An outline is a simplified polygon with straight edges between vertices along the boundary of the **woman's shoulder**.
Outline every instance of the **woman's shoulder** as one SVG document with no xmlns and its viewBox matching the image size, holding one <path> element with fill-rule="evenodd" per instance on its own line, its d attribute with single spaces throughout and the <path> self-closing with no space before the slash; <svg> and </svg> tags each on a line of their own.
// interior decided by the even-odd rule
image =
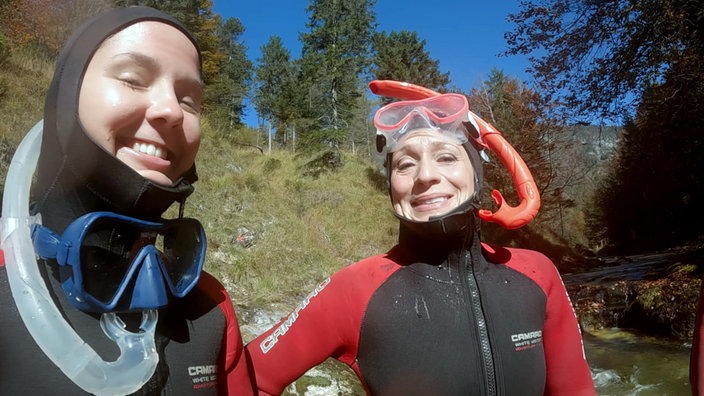
<svg viewBox="0 0 704 396">
<path fill-rule="evenodd" d="M 553 285 L 562 283 L 561 278 L 557 269 L 552 260 L 542 253 L 534 250 L 520 248 L 491 246 L 487 244 L 482 244 L 482 251 L 485 258 L 491 263 L 504 265 L 528 277 L 538 284 L 545 290 L 549 290 Z"/>
<path fill-rule="evenodd" d="M 177 310 L 196 311 L 199 315 L 218 308 L 226 316 L 232 316 L 233 304 L 228 291 L 221 281 L 211 274 L 202 270 L 197 285 L 187 295 L 180 299 L 173 300 Z"/>
<path fill-rule="evenodd" d="M 497 246 L 482 243 L 482 251 L 487 260 L 493 263 L 502 264 L 509 264 L 522 263 L 528 265 L 549 265 L 554 267 L 553 262 L 545 255 L 538 251 L 528 249 L 511 247 Z"/>
<path fill-rule="evenodd" d="M 355 277 L 362 276 L 366 277 L 378 275 L 385 277 L 399 268 L 398 261 L 396 255 L 396 249 L 394 248 L 387 252 L 370 256 L 348 265 L 339 270 L 334 276 L 339 277 Z"/>
</svg>

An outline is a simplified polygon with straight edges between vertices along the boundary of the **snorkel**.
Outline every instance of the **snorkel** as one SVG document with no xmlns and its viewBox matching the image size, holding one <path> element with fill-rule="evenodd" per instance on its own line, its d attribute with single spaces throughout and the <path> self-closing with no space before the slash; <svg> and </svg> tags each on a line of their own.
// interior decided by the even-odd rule
<svg viewBox="0 0 704 396">
<path fill-rule="evenodd" d="M 517 190 L 520 202 L 517 206 L 513 207 L 506 202 L 500 191 L 494 189 L 491 194 L 499 209 L 495 212 L 485 209 L 478 210 L 478 217 L 485 221 L 496 223 L 506 229 L 517 229 L 532 221 L 540 207 L 540 199 L 537 187 L 527 166 L 515 149 L 507 142 L 500 132 L 491 125 L 472 112 L 468 111 L 471 123 L 478 129 L 481 139 L 498 157 L 507 169 Z M 408 83 L 391 80 L 372 80 L 369 85 L 372 92 L 377 95 L 408 100 L 418 100 L 440 95 L 439 93 L 427 88 Z"/>
<path fill-rule="evenodd" d="M 152 376 L 156 368 L 159 358 L 155 345 L 154 337 L 158 314 L 156 310 L 142 311 L 141 333 L 133 333 L 125 329 L 125 325 L 115 313 L 102 314 L 100 321 L 104 333 L 120 348 L 120 357 L 112 362 L 105 362 L 88 344 L 83 341 L 63 318 L 61 313 L 55 305 L 40 273 L 30 234 L 30 224 L 41 222 L 38 216 L 29 216 L 29 192 L 40 151 L 43 125 L 41 120 L 28 133 L 19 146 L 8 169 L 3 196 L 2 215 L 0 219 L 0 233 L 9 283 L 16 306 L 28 331 L 46 355 L 65 375 L 86 392 L 98 395 L 121 395 L 130 394 L 141 388 Z"/>
</svg>

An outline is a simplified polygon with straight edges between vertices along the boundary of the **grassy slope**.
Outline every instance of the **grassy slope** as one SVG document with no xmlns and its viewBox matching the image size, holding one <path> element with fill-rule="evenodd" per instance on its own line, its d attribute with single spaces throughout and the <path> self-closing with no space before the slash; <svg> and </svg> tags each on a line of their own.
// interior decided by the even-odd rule
<svg viewBox="0 0 704 396">
<path fill-rule="evenodd" d="M 237 148 L 222 138 L 208 136 L 207 132 L 197 164 L 201 178 L 185 212 L 202 220 L 209 239 L 208 268 L 223 279 L 231 290 L 236 304 L 250 307 L 278 303 L 291 306 L 327 276 L 343 266 L 370 255 L 386 251 L 396 241 L 396 223 L 391 212 L 386 192 L 375 189 L 367 175 L 374 170 L 374 163 L 343 152 L 343 165 L 338 171 L 325 173 L 316 178 L 303 175 L 301 168 L 309 159 L 286 152 L 261 153 L 252 149 Z M 238 235 L 251 236 L 253 245 L 247 247 L 237 241 Z"/>
<path fill-rule="evenodd" d="M 5 59 L 0 62 L 0 189 L 4 190 L 5 175 L 16 146 L 24 135 L 42 116 L 44 96 L 51 79 L 52 63 L 27 52 L 13 53 L 9 59 Z"/>
</svg>

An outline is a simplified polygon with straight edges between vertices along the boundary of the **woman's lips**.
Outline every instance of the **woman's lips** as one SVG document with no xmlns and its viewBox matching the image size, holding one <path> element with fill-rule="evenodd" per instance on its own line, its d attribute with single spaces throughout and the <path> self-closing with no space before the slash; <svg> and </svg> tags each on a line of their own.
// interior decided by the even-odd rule
<svg viewBox="0 0 704 396">
<path fill-rule="evenodd" d="M 414 200 L 411 204 L 414 210 L 421 211 L 430 211 L 442 207 L 448 203 L 450 199 L 450 196 L 435 196 L 433 197 L 422 198 Z"/>
</svg>

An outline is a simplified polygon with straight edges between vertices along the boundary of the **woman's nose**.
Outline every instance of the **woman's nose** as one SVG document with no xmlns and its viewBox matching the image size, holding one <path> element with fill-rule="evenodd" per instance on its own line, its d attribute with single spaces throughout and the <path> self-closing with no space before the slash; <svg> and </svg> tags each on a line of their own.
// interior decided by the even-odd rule
<svg viewBox="0 0 704 396">
<path fill-rule="evenodd" d="M 437 182 L 441 178 L 437 168 L 432 161 L 427 159 L 423 159 L 418 163 L 416 177 L 416 181 L 421 183 L 430 184 Z"/>
<path fill-rule="evenodd" d="M 155 121 L 160 120 L 169 126 L 174 126 L 182 123 L 184 116 L 184 111 L 173 88 L 163 87 L 155 87 L 151 100 L 151 104 L 147 112 L 147 118 Z"/>
</svg>

